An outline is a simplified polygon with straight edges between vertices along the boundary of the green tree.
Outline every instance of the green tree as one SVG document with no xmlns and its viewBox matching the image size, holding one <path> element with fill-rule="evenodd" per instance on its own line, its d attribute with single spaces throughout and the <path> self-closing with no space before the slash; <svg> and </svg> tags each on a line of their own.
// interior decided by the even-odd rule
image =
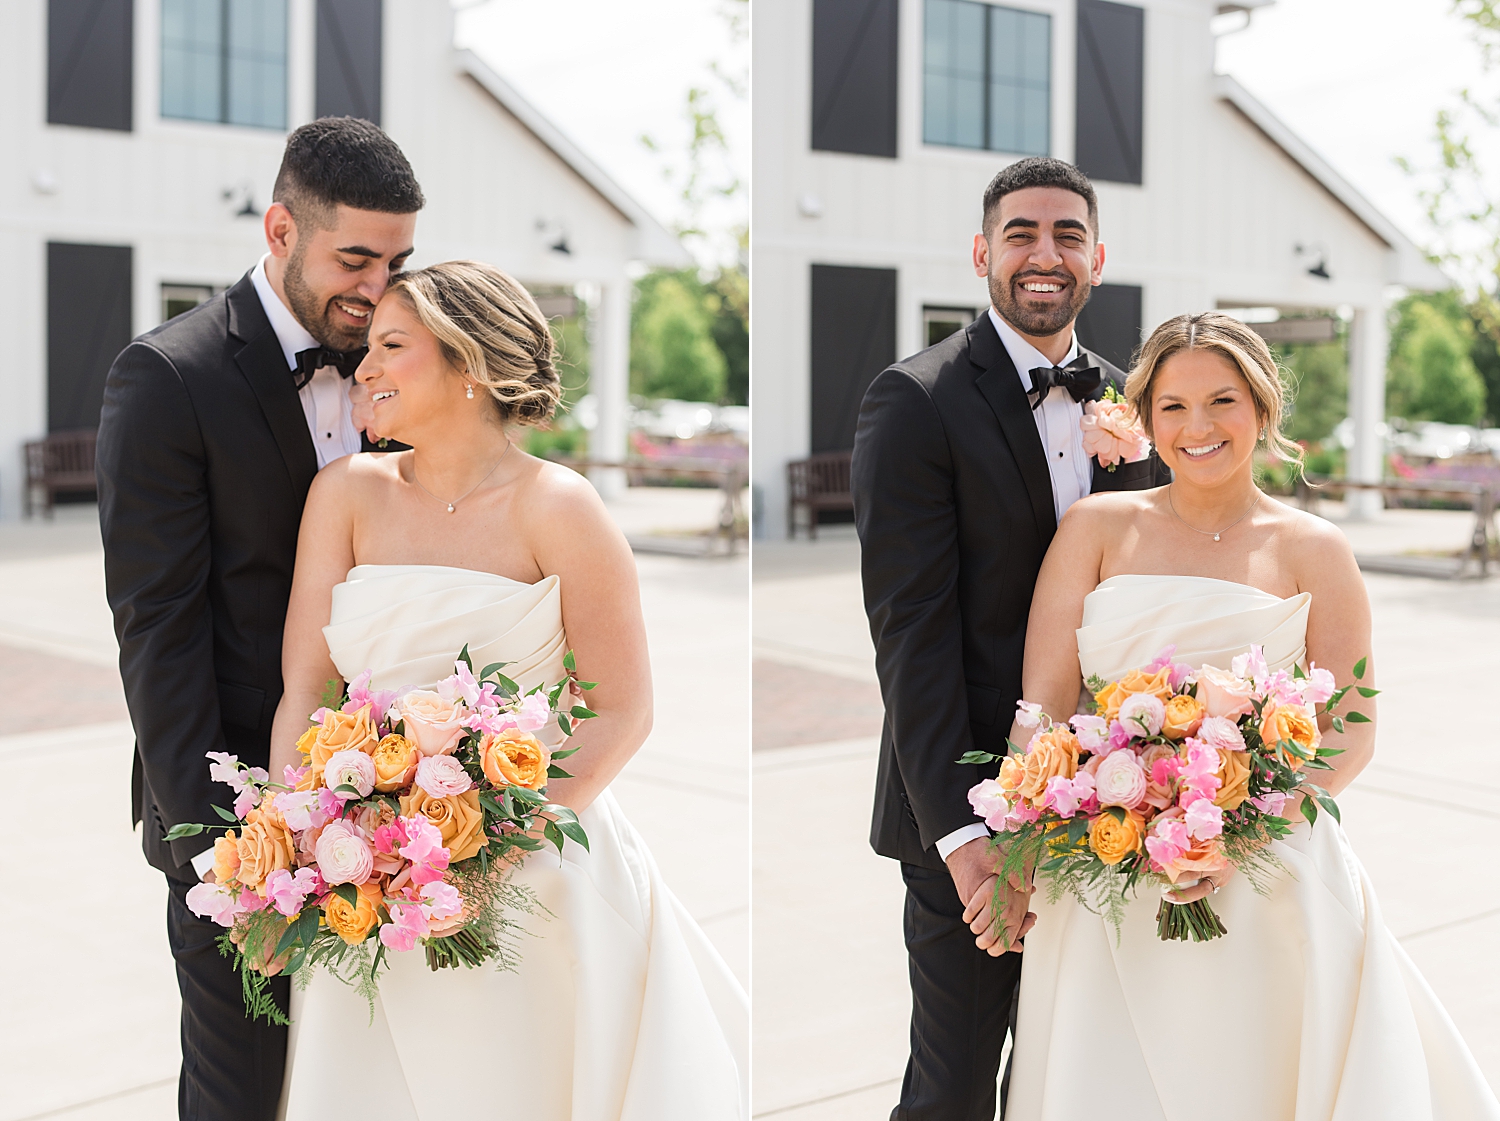
<svg viewBox="0 0 1500 1121">
<path fill-rule="evenodd" d="M 1428 420 L 1459 424 L 1478 424 L 1485 412 L 1485 386 L 1470 356 L 1474 343 L 1474 329 L 1469 315 L 1453 292 L 1425 296 L 1408 296 L 1397 305 L 1387 380 L 1387 412 L 1411 420 Z"/>
<path fill-rule="evenodd" d="M 713 295 L 714 315 L 712 331 L 714 340 L 724 358 L 726 366 L 726 385 L 723 404 L 747 405 L 749 394 L 749 290 L 748 275 L 742 267 L 721 270 L 709 285 Z"/>
<path fill-rule="evenodd" d="M 1348 384 L 1348 359 L 1346 342 L 1341 338 L 1331 343 L 1288 345 L 1278 349 L 1278 356 L 1289 370 L 1292 406 L 1283 427 L 1286 435 L 1293 440 L 1314 443 L 1324 441 L 1347 414 Z"/>
<path fill-rule="evenodd" d="M 725 395 L 727 364 L 713 337 L 714 318 L 703 285 L 690 270 L 675 272 L 660 270 L 637 281 L 631 328 L 631 389 L 647 398 L 672 398 L 694 401 L 717 402 Z"/>
</svg>

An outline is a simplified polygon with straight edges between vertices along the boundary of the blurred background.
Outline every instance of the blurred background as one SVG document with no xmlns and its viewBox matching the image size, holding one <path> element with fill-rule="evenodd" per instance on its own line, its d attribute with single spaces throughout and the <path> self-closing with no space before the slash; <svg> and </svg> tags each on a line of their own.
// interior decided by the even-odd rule
<svg viewBox="0 0 1500 1121">
<path fill-rule="evenodd" d="M 981 314 L 989 297 L 969 260 L 984 187 L 1000 167 L 1038 153 L 1072 161 L 1096 183 L 1107 266 L 1078 324 L 1079 340 L 1123 368 L 1150 328 L 1177 313 L 1219 308 L 1252 325 L 1279 355 L 1294 399 L 1286 432 L 1304 445 L 1312 488 L 1272 464 L 1261 464 L 1264 487 L 1339 524 L 1366 572 L 1383 690 L 1377 759 L 1340 799 L 1348 832 L 1376 882 L 1387 922 L 1451 1012 L 1493 1084 L 1500 1087 L 1500 972 L 1487 949 L 1500 934 L 1500 876 L 1452 857 L 1487 831 L 1500 790 L 1494 730 L 1457 744 L 1432 736 L 1427 698 L 1483 695 L 1500 673 L 1500 602 L 1494 510 L 1500 478 L 1500 8 L 1493 0 L 790 0 L 756 5 L 754 35 L 753 359 L 756 1116 L 801 1121 L 886 1117 L 896 1101 L 907 1052 L 908 1001 L 899 868 L 867 847 L 882 706 L 861 594 L 847 474 L 863 391 L 884 366 L 943 339 Z M 818 860 L 808 861 L 798 830 L 809 804 L 820 806 Z M 1409 780 L 1412 765 L 1463 794 L 1446 804 Z M 1416 819 L 1430 841 L 1407 844 L 1391 822 Z M 836 869 L 839 906 L 829 906 L 829 869 Z"/>
<path fill-rule="evenodd" d="M 15 1015 L 0 1030 L 0 1120 L 175 1117 L 177 987 L 163 932 L 163 879 L 146 866 L 128 824 L 131 744 L 103 583 L 91 458 L 107 369 L 126 342 L 234 284 L 265 251 L 261 223 L 288 130 L 319 116 L 348 114 L 378 122 L 405 150 L 429 201 L 418 220 L 413 267 L 458 257 L 484 259 L 515 275 L 539 300 L 561 344 L 567 406 L 550 429 L 529 433 L 530 449 L 588 471 L 636 551 L 657 691 L 655 732 L 614 786 L 664 872 L 741 980 L 748 985 L 748 525 L 743 497 L 748 467 L 748 0 L 737 0 L 7 0 L 0 8 L 8 62 L 0 71 L 0 223 L 13 256 L 0 281 L 7 316 L 6 407 L 0 411 L 0 693 L 39 702 L 0 728 L 0 758 L 25 781 L 65 768 L 73 827 L 51 840 L 40 806 L 22 814 L 24 896 L 60 920 L 47 938 L 9 926 L 0 936 L 0 984 Z M 91 918 L 77 910 L 54 874 L 60 860 L 92 883 Z M 714 682 L 713 727 L 703 721 L 704 682 Z"/>
</svg>

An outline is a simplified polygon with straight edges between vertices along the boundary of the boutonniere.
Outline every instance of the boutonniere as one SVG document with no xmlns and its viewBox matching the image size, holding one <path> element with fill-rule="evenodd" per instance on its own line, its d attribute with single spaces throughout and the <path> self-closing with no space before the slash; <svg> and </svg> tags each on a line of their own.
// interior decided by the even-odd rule
<svg viewBox="0 0 1500 1121">
<path fill-rule="evenodd" d="M 1151 444 L 1134 409 L 1112 385 L 1106 385 L 1102 399 L 1086 403 L 1081 421 L 1084 451 L 1110 472 L 1114 472 L 1120 462 L 1131 463 L 1143 460 L 1151 453 Z"/>
</svg>

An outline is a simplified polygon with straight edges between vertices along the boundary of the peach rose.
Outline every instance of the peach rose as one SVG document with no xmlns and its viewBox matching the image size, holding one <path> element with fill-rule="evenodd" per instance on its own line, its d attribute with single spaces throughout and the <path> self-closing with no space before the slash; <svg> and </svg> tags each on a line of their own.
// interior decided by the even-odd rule
<svg viewBox="0 0 1500 1121">
<path fill-rule="evenodd" d="M 357 945 L 364 941 L 379 921 L 377 907 L 383 898 L 380 885 L 372 882 L 358 885 L 358 906 L 351 906 L 338 893 L 330 894 L 323 905 L 324 915 L 330 930 L 337 934 L 349 945 Z"/>
<path fill-rule="evenodd" d="M 411 780 L 420 755 L 416 747 L 406 736 L 391 734 L 381 739 L 372 751 L 372 760 L 375 766 L 376 778 L 375 791 L 380 792 L 391 792 L 406 786 Z"/>
<path fill-rule="evenodd" d="M 1170 744 L 1154 743 L 1147 746 L 1140 756 L 1140 761 L 1148 779 L 1146 793 L 1143 801 L 1155 807 L 1159 810 L 1166 809 L 1172 802 L 1173 796 L 1170 784 L 1158 784 L 1152 777 L 1154 765 L 1160 759 L 1174 757 L 1178 750 Z"/>
<path fill-rule="evenodd" d="M 1171 697 L 1165 704 L 1165 718 L 1161 733 L 1172 740 L 1182 740 L 1194 734 L 1203 720 L 1205 713 L 1204 705 L 1196 697 L 1186 694 Z"/>
<path fill-rule="evenodd" d="M 439 830 L 443 846 L 449 850 L 451 864 L 475 856 L 486 841 L 483 831 L 483 817 L 479 801 L 479 790 L 472 789 L 461 794 L 442 798 L 434 798 L 418 786 L 399 798 L 403 817 L 421 813 Z"/>
<path fill-rule="evenodd" d="M 445 700 L 438 692 L 431 690 L 414 690 L 400 699 L 396 705 L 397 716 L 404 724 L 404 735 L 416 745 L 421 754 L 429 756 L 448 753 L 454 751 L 465 732 L 460 722 L 465 713 L 461 703 L 455 700 Z"/>
<path fill-rule="evenodd" d="M 1056 776 L 1072 779 L 1076 772 L 1080 745 L 1075 735 L 1066 726 L 1058 725 L 1046 732 L 1038 734 L 1032 741 L 1025 756 L 1020 761 L 1023 773 L 1018 792 L 1035 806 L 1040 806 L 1049 779 Z"/>
<path fill-rule="evenodd" d="M 1024 778 L 1024 770 L 1021 760 L 1014 755 L 1008 755 L 1002 760 L 999 771 L 998 781 L 1002 789 L 1009 794 L 1016 792 Z"/>
<path fill-rule="evenodd" d="M 480 760 L 486 777 L 496 786 L 514 785 L 535 791 L 546 787 L 550 753 L 534 735 L 514 729 L 508 729 L 497 734 L 488 734 L 482 740 L 480 746 Z"/>
<path fill-rule="evenodd" d="M 311 774 L 315 776 L 314 788 L 322 785 L 322 772 L 329 758 L 338 751 L 355 750 L 370 755 L 378 742 L 371 705 L 367 704 L 353 714 L 330 710 L 326 712 L 322 725 L 310 730 L 299 740 L 298 745 L 307 756 Z"/>
<path fill-rule="evenodd" d="M 1251 695 L 1252 687 L 1251 682 L 1218 668 L 1204 664 L 1194 676 L 1198 686 L 1197 691 L 1198 699 L 1203 703 L 1207 716 L 1235 718 L 1252 713 Z"/>
<path fill-rule="evenodd" d="M 1102 813 L 1090 821 L 1088 838 L 1090 847 L 1103 863 L 1113 866 L 1140 850 L 1145 831 L 1145 822 L 1141 814 L 1130 810 L 1124 816 L 1124 821 L 1120 820 L 1112 813 Z"/>
<path fill-rule="evenodd" d="M 1118 715 L 1120 706 L 1128 696 L 1140 693 L 1148 693 L 1157 697 L 1165 706 L 1174 693 L 1170 682 L 1171 666 L 1164 666 L 1152 675 L 1140 670 L 1133 670 L 1118 681 L 1111 683 L 1094 696 L 1099 715 L 1107 721 L 1113 721 Z"/>
<path fill-rule="evenodd" d="M 1288 704 L 1278 705 L 1271 701 L 1262 711 L 1261 736 L 1266 746 L 1270 748 L 1284 740 L 1293 742 L 1310 755 L 1320 743 L 1321 737 L 1313 710 L 1308 706 L 1300 704 Z M 1303 764 L 1303 760 L 1288 752 L 1287 757 L 1292 770 L 1299 770 Z"/>
<path fill-rule="evenodd" d="M 243 886 L 258 891 L 271 872 L 292 867 L 296 853 L 294 838 L 280 814 L 256 808 L 247 814 L 243 831 L 237 842 L 238 867 L 237 878 Z"/>
<path fill-rule="evenodd" d="M 1224 854 L 1219 837 L 1196 842 L 1180 857 L 1164 868 L 1167 878 L 1174 884 L 1185 877 L 1199 877 L 1228 868 L 1230 862 Z"/>
<path fill-rule="evenodd" d="M 1217 773 L 1221 784 L 1213 802 L 1222 809 L 1229 812 L 1236 810 L 1247 799 L 1250 770 L 1248 752 L 1220 750 L 1221 765 Z"/>
<path fill-rule="evenodd" d="M 213 869 L 217 883 L 224 884 L 234 879 L 239 871 L 240 861 L 235 831 L 229 830 L 214 842 L 214 858 Z"/>
</svg>

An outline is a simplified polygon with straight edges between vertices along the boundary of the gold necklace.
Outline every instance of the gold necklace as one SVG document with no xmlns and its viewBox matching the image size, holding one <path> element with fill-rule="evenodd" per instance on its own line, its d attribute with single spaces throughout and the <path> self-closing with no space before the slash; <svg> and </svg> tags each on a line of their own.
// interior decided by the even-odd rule
<svg viewBox="0 0 1500 1121">
<path fill-rule="evenodd" d="M 413 481 L 427 494 L 439 502 L 445 504 L 449 514 L 455 513 L 457 504 L 462 501 L 470 495 L 491 476 L 505 458 L 514 443 L 508 440 L 506 448 L 488 472 L 465 493 L 452 501 L 445 501 L 434 494 L 423 485 L 417 475 L 414 457 L 412 463 Z"/>
<path fill-rule="evenodd" d="M 1237 518 L 1227 526 L 1217 531 L 1202 530 L 1188 523 L 1175 509 L 1175 504 L 1172 498 L 1172 489 L 1169 484 L 1168 489 L 1169 507 L 1174 516 L 1184 525 L 1195 532 L 1210 537 L 1216 542 L 1220 541 L 1223 533 L 1227 532 L 1246 518 L 1256 507 L 1262 495 L 1258 490 L 1255 497 L 1249 507 Z"/>
</svg>

